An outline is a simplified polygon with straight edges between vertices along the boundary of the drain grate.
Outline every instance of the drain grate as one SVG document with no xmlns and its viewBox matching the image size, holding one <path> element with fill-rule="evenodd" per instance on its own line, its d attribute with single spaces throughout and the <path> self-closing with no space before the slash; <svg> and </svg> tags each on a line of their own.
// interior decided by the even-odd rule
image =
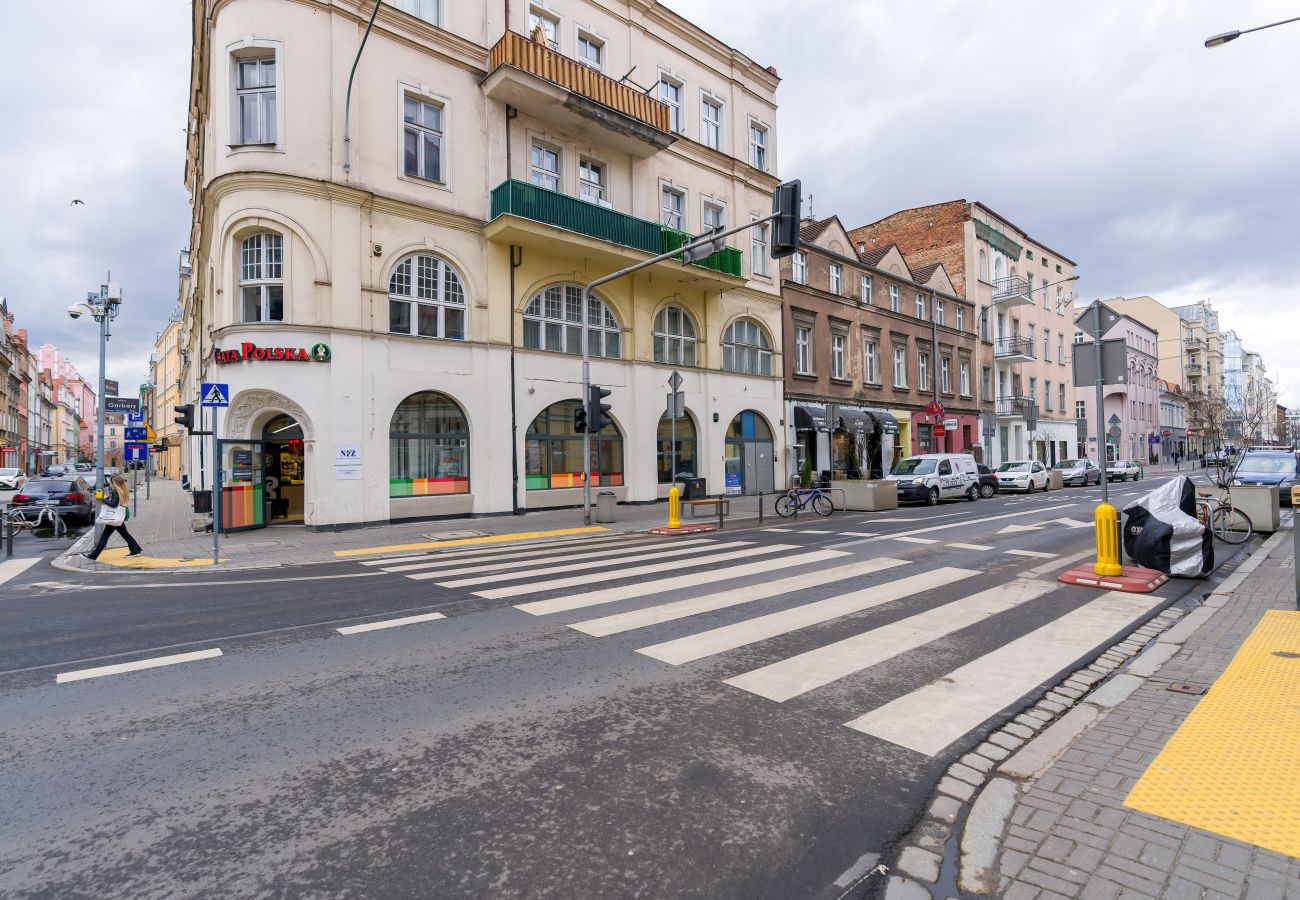
<svg viewBox="0 0 1300 900">
<path fill-rule="evenodd" d="M 1203 695 L 1208 691 L 1208 686 L 1193 683 L 1183 682 L 1172 682 L 1165 688 L 1169 691 L 1193 695 Z"/>
<path fill-rule="evenodd" d="M 432 541 L 440 541 L 469 538 L 485 536 L 486 533 L 475 530 L 450 530 L 445 531 L 425 533 L 420 536 Z"/>
</svg>

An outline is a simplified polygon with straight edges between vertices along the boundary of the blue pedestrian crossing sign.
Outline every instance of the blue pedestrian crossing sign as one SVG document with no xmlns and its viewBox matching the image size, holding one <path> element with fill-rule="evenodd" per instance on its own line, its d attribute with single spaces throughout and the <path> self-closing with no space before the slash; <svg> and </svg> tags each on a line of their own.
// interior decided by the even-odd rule
<svg viewBox="0 0 1300 900">
<path fill-rule="evenodd" d="M 227 383 L 203 383 L 201 390 L 201 406 L 206 407 L 229 407 L 229 388 Z"/>
</svg>

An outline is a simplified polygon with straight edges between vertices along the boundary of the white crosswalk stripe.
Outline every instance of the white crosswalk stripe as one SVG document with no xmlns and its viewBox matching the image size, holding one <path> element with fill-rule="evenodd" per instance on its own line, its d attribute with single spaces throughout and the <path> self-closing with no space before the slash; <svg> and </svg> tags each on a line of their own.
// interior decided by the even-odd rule
<svg viewBox="0 0 1300 900">
<path fill-rule="evenodd" d="M 616 545 L 604 544 L 598 545 L 598 549 L 590 549 L 585 545 L 568 545 L 528 551 L 499 551 L 480 557 L 463 558 L 460 554 L 452 553 L 443 554 L 436 558 L 427 558 L 419 562 L 395 564 L 385 565 L 382 570 L 389 573 L 476 566 L 485 571 L 495 566 L 501 567 L 511 562 L 518 561 L 520 567 L 537 564 L 539 559 L 561 557 L 565 559 L 634 552 L 638 550 L 660 545 L 662 541 L 648 540 L 625 540 Z M 680 543 L 695 543 L 702 539 L 690 539 Z"/>
<path fill-rule="evenodd" d="M 651 595 L 692 588 L 700 585 L 758 575 L 777 570 L 826 561 L 849 555 L 844 551 L 824 549 L 750 563 L 655 580 L 612 587 L 578 594 L 521 604 L 515 607 L 534 615 L 545 615 Z M 779 550 L 797 549 L 797 545 L 778 545 Z M 602 579 L 610 577 L 603 573 Z"/>
<path fill-rule="evenodd" d="M 753 546 L 749 541 L 714 542 L 707 539 L 694 539 L 676 542 L 652 552 L 621 555 L 610 558 L 602 553 L 597 559 L 565 556 L 564 564 L 534 569 L 530 571 L 508 571 L 520 567 L 509 564 L 494 566 L 474 566 L 466 569 L 410 575 L 411 579 L 439 579 L 451 578 L 455 580 L 437 581 L 440 587 L 458 587 L 543 576 L 606 566 L 616 566 L 667 558 L 676 559 L 682 566 L 700 564 L 686 556 L 726 549 Z M 461 578 L 454 576 L 491 570 L 492 574 Z"/>
<path fill-rule="evenodd" d="M 482 546 L 453 547 L 408 553 L 357 562 L 360 566 L 381 567 L 410 562 L 455 558 L 510 556 L 517 557 L 524 553 L 540 554 L 554 552 L 558 549 L 575 545 L 590 546 L 615 542 L 630 542 L 649 539 L 641 535 L 614 534 L 610 535 L 584 536 L 551 540 L 522 542 L 513 544 L 505 542 Z"/>
<path fill-rule="evenodd" d="M 1005 554 L 1032 558 L 1051 559 L 1055 558 L 1059 555 L 1049 552 L 1020 549 L 1010 549 L 1003 551 Z"/>
<path fill-rule="evenodd" d="M 1053 582 L 1024 579 L 995 587 L 904 619 L 780 661 L 726 680 L 731 685 L 778 702 L 784 701 L 868 668 L 1041 596 L 1057 588 Z"/>
<path fill-rule="evenodd" d="M 871 608 L 917 593 L 946 585 L 980 574 L 972 570 L 956 568 L 939 568 L 934 570 L 766 615 L 640 649 L 637 652 L 674 665 L 679 665 Z"/>
<path fill-rule="evenodd" d="M 955 542 L 951 542 L 945 545 L 950 548 L 956 549 L 987 552 L 993 550 L 992 546 Z"/>
<path fill-rule="evenodd" d="M 571 624 L 571 628 L 593 636 L 604 636 L 650 626 L 828 584 L 885 570 L 908 563 L 903 560 L 882 557 L 827 569 L 821 569 L 774 581 L 764 582 L 702 596 Z"/>
<path fill-rule="evenodd" d="M 846 723 L 848 727 L 932 757 L 974 728 L 1012 704 L 1128 624 L 1164 601 L 1156 595 L 1109 592 L 1073 611 L 950 672 L 941 678 Z"/>
<path fill-rule="evenodd" d="M 897 541 L 917 544 L 928 545 L 939 543 L 938 539 L 921 538 L 906 536 L 899 536 L 891 538 Z"/>
</svg>

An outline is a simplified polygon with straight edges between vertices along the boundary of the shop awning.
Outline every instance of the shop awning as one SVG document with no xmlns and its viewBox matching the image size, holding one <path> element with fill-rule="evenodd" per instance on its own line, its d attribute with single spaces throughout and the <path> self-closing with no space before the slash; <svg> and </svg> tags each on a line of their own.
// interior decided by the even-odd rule
<svg viewBox="0 0 1300 900">
<path fill-rule="evenodd" d="M 796 431 L 801 430 L 808 430 L 822 432 L 830 432 L 827 409 L 823 406 L 813 404 L 795 403 L 794 408 L 794 422 Z"/>
<path fill-rule="evenodd" d="M 897 422 L 893 415 L 885 410 L 868 408 L 862 411 L 874 419 L 877 424 L 879 433 L 895 435 L 899 433 L 899 427 Z"/>
<path fill-rule="evenodd" d="M 861 434 L 875 433 L 877 429 L 876 424 L 864 410 L 850 407 L 838 407 L 838 430 L 846 431 Z"/>
</svg>

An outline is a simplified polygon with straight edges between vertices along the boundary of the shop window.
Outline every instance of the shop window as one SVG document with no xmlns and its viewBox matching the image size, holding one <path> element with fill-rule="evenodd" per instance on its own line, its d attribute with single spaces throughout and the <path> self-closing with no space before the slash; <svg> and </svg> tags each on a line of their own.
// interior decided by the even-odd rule
<svg viewBox="0 0 1300 900">
<path fill-rule="evenodd" d="M 582 353 L 582 320 L 581 309 L 582 287 L 572 284 L 552 285 L 535 295 L 524 312 L 523 331 L 523 343 L 525 348 L 576 354 Z M 596 296 L 589 294 L 588 313 L 589 352 L 591 356 L 621 359 L 621 334 L 618 323 L 606 304 Z"/>
<path fill-rule="evenodd" d="M 654 360 L 658 363 L 676 365 L 695 366 L 697 358 L 696 347 L 697 342 L 695 326 L 687 313 L 678 306 L 670 305 L 662 309 L 656 317 L 653 338 Z"/>
<path fill-rule="evenodd" d="M 442 259 L 430 255 L 420 254 L 405 258 L 394 267 L 389 286 L 389 333 L 458 340 L 466 340 L 466 299 L 462 281 L 453 268 Z"/>
<path fill-rule="evenodd" d="M 531 490 L 583 487 L 583 435 L 574 430 L 574 414 L 581 404 L 579 400 L 566 400 L 551 405 L 532 421 L 526 435 L 525 460 L 526 489 Z M 612 423 L 599 433 L 591 435 L 591 485 L 601 487 L 623 485 L 623 451 L 621 434 Z"/>
<path fill-rule="evenodd" d="M 722 370 L 744 374 L 771 376 L 771 345 L 763 329 L 755 320 L 742 318 L 733 322 L 725 331 L 722 342 L 723 358 Z"/>
<path fill-rule="evenodd" d="M 674 469 L 678 479 L 697 477 L 696 470 L 698 466 L 696 428 L 689 414 L 677 419 L 675 426 L 665 413 L 660 420 L 657 431 L 656 459 L 658 484 L 671 484 Z M 674 427 L 676 455 L 674 461 Z"/>
<path fill-rule="evenodd" d="M 248 236 L 241 242 L 240 269 L 241 320 L 246 323 L 283 321 L 283 240 L 280 234 L 266 232 Z"/>
<path fill-rule="evenodd" d="M 409 396 L 395 410 L 390 425 L 390 497 L 464 494 L 469 492 L 469 429 L 463 412 L 457 403 L 440 392 L 424 391 Z"/>
</svg>

